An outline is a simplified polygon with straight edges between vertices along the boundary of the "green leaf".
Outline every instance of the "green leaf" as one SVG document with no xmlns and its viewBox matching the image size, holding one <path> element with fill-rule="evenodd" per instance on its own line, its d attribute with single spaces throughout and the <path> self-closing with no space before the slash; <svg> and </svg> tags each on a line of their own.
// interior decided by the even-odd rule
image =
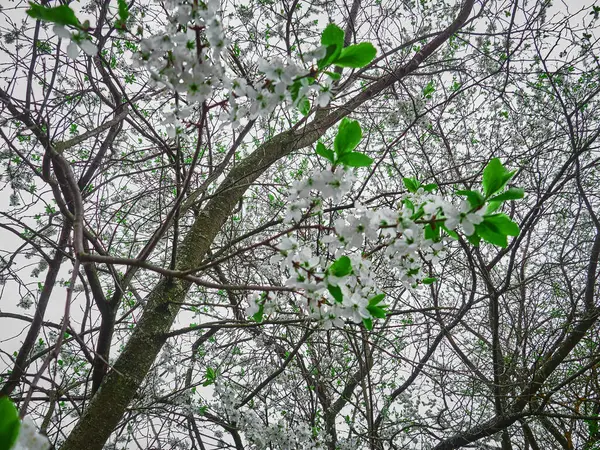
<svg viewBox="0 0 600 450">
<path fill-rule="evenodd" d="M 343 302 L 343 295 L 340 287 L 331 285 L 328 284 L 327 288 L 331 295 L 332 295 L 336 302 L 341 303 Z"/>
<path fill-rule="evenodd" d="M 345 47 L 338 58 L 333 61 L 336 66 L 341 67 L 360 68 L 369 64 L 374 58 L 377 52 L 374 46 L 369 42 L 363 42 L 358 44 Z"/>
<path fill-rule="evenodd" d="M 255 322 L 260 323 L 263 321 L 264 311 L 264 304 L 260 304 L 259 306 L 259 310 L 252 316 L 252 318 Z"/>
<path fill-rule="evenodd" d="M 502 205 L 502 202 L 500 201 L 490 201 L 488 204 L 486 211 L 486 214 L 490 214 L 494 212 L 499 209 Z"/>
<path fill-rule="evenodd" d="M 217 372 L 216 370 L 211 368 L 212 367 L 208 367 L 206 368 L 205 381 L 203 382 L 203 386 L 208 386 L 212 384 L 216 381 L 217 376 Z"/>
<path fill-rule="evenodd" d="M 369 331 L 373 329 L 373 323 L 372 319 L 363 319 L 363 324 L 368 331 L 369 329 Z"/>
<path fill-rule="evenodd" d="M 326 53 L 325 57 L 318 61 L 318 68 L 321 69 L 331 64 L 336 59 L 337 59 L 341 52 L 344 44 L 344 31 L 335 24 L 331 23 L 326 27 L 321 36 L 321 44 L 326 47 Z"/>
<path fill-rule="evenodd" d="M 368 167 L 373 163 L 373 159 L 364 154 L 356 152 L 350 152 L 342 155 L 338 158 L 337 163 L 350 167 Z"/>
<path fill-rule="evenodd" d="M 385 297 L 385 294 L 383 293 L 376 295 L 369 300 L 369 305 L 376 305 L 382 301 Z"/>
<path fill-rule="evenodd" d="M 467 190 L 460 190 L 456 192 L 458 196 L 459 195 L 467 197 L 469 203 L 472 208 L 479 208 L 485 203 L 485 199 L 483 195 L 479 191 Z"/>
<path fill-rule="evenodd" d="M 475 226 L 475 228 L 477 233 L 481 238 L 487 242 L 501 247 L 506 248 L 508 244 L 507 236 L 499 232 L 492 227 L 490 227 L 485 221 Z"/>
<path fill-rule="evenodd" d="M 430 285 L 437 281 L 437 278 L 433 277 L 427 277 L 422 280 L 422 283 L 426 285 Z"/>
<path fill-rule="evenodd" d="M 403 183 L 407 190 L 412 193 L 416 193 L 420 186 L 420 183 L 418 182 L 416 178 L 412 178 L 404 177 L 403 179 Z"/>
<path fill-rule="evenodd" d="M 333 151 L 327 148 L 326 148 L 324 144 L 320 142 L 318 142 L 315 150 L 317 154 L 327 159 L 332 163 L 334 163 L 335 156 Z"/>
<path fill-rule="evenodd" d="M 520 188 L 512 187 L 498 195 L 494 196 L 495 197 L 490 198 L 490 202 L 505 202 L 503 201 L 522 199 L 524 196 L 524 189 Z"/>
<path fill-rule="evenodd" d="M 329 66 L 333 61 L 334 59 L 338 57 L 341 52 L 341 48 L 336 45 L 330 45 L 326 47 L 326 55 L 322 59 L 317 62 L 318 69 L 322 69 Z"/>
<path fill-rule="evenodd" d="M 598 419 L 592 420 L 594 419 L 586 419 L 585 422 L 588 426 L 588 429 L 590 438 L 594 438 L 599 432 L 599 424 Z M 592 414 L 592 416 L 598 417 L 598 414 Z"/>
<path fill-rule="evenodd" d="M 424 98 L 431 99 L 432 95 L 435 91 L 435 86 L 433 81 L 429 81 L 425 88 L 424 88 L 422 92 Z"/>
<path fill-rule="evenodd" d="M 325 72 L 331 79 L 335 80 L 339 80 L 341 78 L 341 74 L 336 72 L 325 71 L 327 72 Z"/>
<path fill-rule="evenodd" d="M 414 221 L 419 219 L 424 216 L 425 212 L 422 204 L 417 210 L 410 218 Z"/>
<path fill-rule="evenodd" d="M 309 98 L 303 97 L 298 103 L 298 108 L 302 115 L 307 116 L 310 110 L 310 103 L 308 99 Z"/>
<path fill-rule="evenodd" d="M 438 185 L 434 183 L 430 183 L 424 186 L 423 185 L 423 189 L 427 192 L 430 193 L 438 189 Z"/>
<path fill-rule="evenodd" d="M 424 234 L 426 239 L 429 239 L 435 242 L 438 242 L 440 238 L 440 232 L 441 228 L 434 223 L 429 223 L 425 226 L 424 230 Z"/>
<path fill-rule="evenodd" d="M 118 14 L 119 18 L 116 22 L 115 27 L 120 30 L 126 30 L 127 26 L 126 23 L 130 15 L 129 10 L 128 3 L 124 0 L 118 0 Z"/>
<path fill-rule="evenodd" d="M 118 0 L 118 12 L 120 20 L 124 23 L 126 22 L 130 15 L 129 12 L 129 8 L 126 1 L 124 0 Z"/>
<path fill-rule="evenodd" d="M 344 31 L 340 27 L 333 23 L 329 23 L 324 30 L 321 36 L 321 44 L 325 46 L 336 45 L 342 47 L 344 42 Z"/>
<path fill-rule="evenodd" d="M 501 213 L 490 216 L 485 216 L 483 221 L 475 227 L 478 235 L 487 242 L 501 247 L 506 248 L 508 244 L 507 236 L 518 236 L 520 231 L 518 225 L 511 220 L 507 215 Z"/>
<path fill-rule="evenodd" d="M 290 94 L 293 102 L 294 101 L 295 102 L 298 97 L 299 93 L 299 91 L 302 85 L 300 81 L 296 80 L 289 88 Z"/>
<path fill-rule="evenodd" d="M 385 309 L 382 308 L 374 305 L 368 305 L 366 309 L 369 311 L 372 316 L 376 318 L 383 319 L 387 316 L 386 315 Z"/>
<path fill-rule="evenodd" d="M 329 268 L 328 273 L 336 277 L 344 277 L 352 272 L 351 259 L 347 256 L 342 256 L 335 261 Z"/>
<path fill-rule="evenodd" d="M 515 175 L 516 171 L 508 172 L 498 158 L 493 158 L 486 166 L 483 173 L 483 186 L 485 197 L 488 198 L 505 187 L 506 183 Z"/>
<path fill-rule="evenodd" d="M 502 213 L 484 217 L 484 221 L 490 226 L 492 226 L 500 232 L 506 235 L 511 236 L 518 236 L 520 232 L 519 225 L 512 221 L 510 217 Z"/>
<path fill-rule="evenodd" d="M 18 412 L 11 400 L 7 397 L 2 397 L 0 400 L 0 450 L 8 450 L 13 446 L 17 439 L 21 423 L 18 416 Z"/>
<path fill-rule="evenodd" d="M 31 2 L 30 3 L 30 8 L 26 11 L 29 16 L 35 19 L 42 20 L 40 21 L 54 23 L 60 25 L 70 25 L 80 29 L 80 23 L 72 9 L 66 5 L 62 5 L 54 7 L 47 7 Z"/>
<path fill-rule="evenodd" d="M 453 230 L 448 229 L 445 225 L 446 224 L 441 224 L 440 226 L 448 235 L 454 239 L 458 239 L 459 237 L 458 233 L 457 233 Z"/>
<path fill-rule="evenodd" d="M 481 241 L 481 237 L 475 231 L 475 233 L 469 236 L 467 236 L 467 239 L 473 246 L 478 247 L 479 247 Z M 476 226 L 476 230 L 477 232 L 477 228 Z"/>
<path fill-rule="evenodd" d="M 338 132 L 334 140 L 334 149 L 338 157 L 355 149 L 362 138 L 362 131 L 358 122 L 347 118 L 344 118 L 339 125 Z"/>
</svg>

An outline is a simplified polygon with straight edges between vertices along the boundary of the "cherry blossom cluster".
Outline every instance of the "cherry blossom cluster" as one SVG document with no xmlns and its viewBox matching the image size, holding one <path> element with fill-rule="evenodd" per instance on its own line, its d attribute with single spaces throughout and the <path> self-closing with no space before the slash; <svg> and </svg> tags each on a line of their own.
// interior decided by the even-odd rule
<svg viewBox="0 0 600 450">
<path fill-rule="evenodd" d="M 192 105 L 209 99 L 217 88 L 223 87 L 225 83 L 225 71 L 221 57 L 227 43 L 218 14 L 219 0 L 210 0 L 205 3 L 180 1 L 170 2 L 173 9 L 169 24 L 163 32 L 141 41 L 139 59 L 136 64 L 142 65 L 148 69 L 154 81 L 164 85 L 173 91 L 185 95 L 190 108 L 176 110 L 166 115 L 167 133 L 173 138 L 183 121 L 189 117 L 193 111 Z"/>
<path fill-rule="evenodd" d="M 326 107 L 333 98 L 333 82 L 341 77 L 340 73 L 327 70 L 329 66 L 360 68 L 369 64 L 377 54 L 375 47 L 367 42 L 344 47 L 344 31 L 331 22 L 322 33 L 321 42 L 310 51 L 300 52 L 295 61 L 290 55 L 284 59 L 259 59 L 257 66 L 259 74 L 256 80 L 247 75 L 237 77 L 227 71 L 223 54 L 228 51 L 232 59 L 238 57 L 226 37 L 221 17 L 219 0 L 192 1 L 186 0 L 168 0 L 166 5 L 169 12 L 168 23 L 164 30 L 140 42 L 140 49 L 133 61 L 134 66 L 147 68 L 153 81 L 180 95 L 187 107 L 166 114 L 165 123 L 168 136 L 175 136 L 200 102 L 211 107 L 222 107 L 222 118 L 237 125 L 241 119 L 254 119 L 267 116 L 280 106 L 294 106 L 305 116 L 310 112 L 312 99 L 319 107 Z M 97 55 L 98 49 L 88 32 L 90 26 L 89 21 L 81 23 L 68 5 L 50 6 L 31 3 L 27 12 L 31 17 L 55 24 L 54 31 L 60 37 L 71 40 L 66 53 L 75 59 L 81 49 L 90 56 Z M 130 13 L 126 0 L 117 0 L 118 16 L 113 26 L 120 33 L 127 32 Z"/>
<path fill-rule="evenodd" d="M 283 450 L 302 450 L 325 449 L 325 433 L 315 433 L 307 423 L 291 424 L 282 417 L 270 417 L 268 425 L 260 418 L 256 411 L 251 408 L 240 408 L 238 404 L 239 400 L 231 386 L 218 381 L 215 386 L 215 394 L 219 401 L 215 404 L 215 408 L 222 409 L 229 419 L 236 424 L 236 428 L 244 433 L 250 444 L 252 449 L 263 450 L 275 448 Z"/>
<path fill-rule="evenodd" d="M 406 194 L 396 209 L 388 208 L 370 209 L 356 202 L 352 214 L 335 220 L 332 232 L 320 240 L 330 250 L 319 256 L 315 255 L 309 246 L 303 246 L 292 236 L 283 237 L 276 247 L 278 251 L 271 259 L 271 263 L 280 266 L 282 273 L 288 274 L 285 284 L 300 293 L 303 299 L 298 305 L 310 319 L 320 322 L 324 328 L 341 327 L 348 321 L 355 323 L 367 322 L 367 326 L 372 326 L 373 319 L 385 317 L 385 306 L 380 304 L 383 296 L 376 287 L 370 261 L 365 255 L 369 248 L 378 248 L 377 255 L 384 255 L 386 264 L 408 290 L 436 280 L 422 270 L 424 261 L 435 264 L 445 256 L 447 243 L 457 234 L 454 230 L 461 229 L 465 236 L 473 236 L 476 226 L 484 220 L 485 208 L 474 209 L 466 200 L 458 207 L 433 192 L 434 184 L 426 187 L 419 187 Z M 329 199 L 337 203 L 351 192 L 356 176 L 349 168 L 334 165 L 332 169 L 318 170 L 305 179 L 295 183 L 290 190 L 284 223 L 299 223 L 309 216 L 319 214 L 322 204 Z M 277 310 L 277 301 L 273 293 L 250 297 L 247 313 L 256 319 Z"/>
<path fill-rule="evenodd" d="M 300 222 L 303 215 L 303 211 L 308 208 L 313 212 L 319 211 L 322 204 L 322 199 L 330 198 L 336 202 L 342 199 L 350 190 L 355 180 L 353 172 L 345 170 L 341 165 L 332 170 L 327 169 L 316 171 L 307 178 L 295 182 L 290 189 L 287 201 L 287 206 L 286 215 L 283 222 L 287 223 Z M 314 191 L 321 194 L 314 196 L 310 193 Z"/>
<path fill-rule="evenodd" d="M 91 41 L 89 35 L 82 31 L 71 32 L 68 29 L 61 25 L 55 25 L 53 28 L 53 32 L 61 38 L 71 40 L 67 47 L 67 55 L 71 58 L 76 60 L 79 55 L 80 49 L 89 56 L 94 56 L 97 54 L 98 50 L 97 46 Z"/>
<path fill-rule="evenodd" d="M 164 31 L 141 41 L 139 57 L 136 63 L 147 68 L 155 82 L 163 84 L 173 91 L 184 94 L 189 107 L 183 110 L 176 110 L 165 117 L 169 135 L 173 135 L 189 115 L 193 105 L 215 98 L 218 93 L 222 99 L 216 98 L 215 105 L 227 101 L 229 114 L 226 119 L 236 124 L 243 118 L 253 119 L 266 116 L 280 105 L 293 105 L 307 114 L 308 97 L 316 96 L 316 103 L 322 107 L 328 105 L 333 96 L 331 91 L 334 73 L 322 75 L 319 80 L 314 79 L 320 73 L 313 70 L 312 64 L 326 55 L 326 49 L 323 45 L 310 52 L 303 53 L 303 61 L 295 62 L 292 58 L 267 60 L 260 59 L 257 66 L 262 78 L 255 81 L 242 77 L 230 77 L 223 63 L 223 53 L 229 46 L 219 14 L 219 1 L 193 2 L 175 0 L 170 5 L 173 9 L 169 24 Z"/>
</svg>

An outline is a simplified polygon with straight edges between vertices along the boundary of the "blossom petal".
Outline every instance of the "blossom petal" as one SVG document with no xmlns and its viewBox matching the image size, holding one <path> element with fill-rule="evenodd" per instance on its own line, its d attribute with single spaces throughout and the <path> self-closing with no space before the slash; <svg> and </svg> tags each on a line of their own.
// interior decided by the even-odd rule
<svg viewBox="0 0 600 450">
<path fill-rule="evenodd" d="M 71 41 L 67 47 L 67 55 L 72 59 L 77 59 L 77 58 L 79 54 L 79 48 L 77 44 L 73 41 Z"/>
<path fill-rule="evenodd" d="M 98 50 L 97 46 L 90 41 L 88 40 L 84 40 L 79 44 L 81 48 L 86 54 L 90 56 L 94 56 L 97 54 Z"/>
</svg>

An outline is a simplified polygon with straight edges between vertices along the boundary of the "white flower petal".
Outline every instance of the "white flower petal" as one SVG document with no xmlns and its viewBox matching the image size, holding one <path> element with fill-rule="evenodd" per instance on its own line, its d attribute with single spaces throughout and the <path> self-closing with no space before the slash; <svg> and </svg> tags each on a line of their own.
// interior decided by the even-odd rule
<svg viewBox="0 0 600 450">
<path fill-rule="evenodd" d="M 98 50 L 97 46 L 90 41 L 88 40 L 84 40 L 79 44 L 81 48 L 86 54 L 90 56 L 94 56 L 97 54 Z"/>
<path fill-rule="evenodd" d="M 450 217 L 445 220 L 445 226 L 450 230 L 454 230 L 458 225 L 458 219 L 455 217 Z"/>
<path fill-rule="evenodd" d="M 467 236 L 470 236 L 475 232 L 474 225 L 470 222 L 468 220 L 464 220 L 461 224 L 464 232 Z"/>
<path fill-rule="evenodd" d="M 53 30 L 54 33 L 59 37 L 65 39 L 71 39 L 71 32 L 67 30 L 64 26 L 58 25 L 54 25 Z"/>
<path fill-rule="evenodd" d="M 19 432 L 18 438 L 13 449 L 16 450 L 46 450 L 50 448 L 50 444 L 48 440 L 45 436 L 38 432 L 36 425 L 29 417 L 25 417 L 22 422 Z"/>
<path fill-rule="evenodd" d="M 79 48 L 77 44 L 73 41 L 71 41 L 67 47 L 67 55 L 72 59 L 77 59 L 78 55 L 79 55 Z"/>
<path fill-rule="evenodd" d="M 470 213 L 472 214 L 468 214 L 466 218 L 467 220 L 474 224 L 480 224 L 483 220 L 483 216 L 477 213 Z"/>
</svg>

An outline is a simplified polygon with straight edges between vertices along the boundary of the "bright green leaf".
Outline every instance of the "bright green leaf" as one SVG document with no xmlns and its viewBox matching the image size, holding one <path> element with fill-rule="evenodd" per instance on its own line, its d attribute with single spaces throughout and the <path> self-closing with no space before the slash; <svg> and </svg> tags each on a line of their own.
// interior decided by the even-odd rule
<svg viewBox="0 0 600 450">
<path fill-rule="evenodd" d="M 440 232 L 441 228 L 440 227 L 435 225 L 435 223 L 433 224 L 429 223 L 425 226 L 424 230 L 425 238 L 431 240 L 435 242 L 438 242 L 440 238 Z"/>
<path fill-rule="evenodd" d="M 372 319 L 363 319 L 363 324 L 368 331 L 369 329 L 369 331 L 373 329 L 373 323 Z"/>
<path fill-rule="evenodd" d="M 307 116 L 310 110 L 310 103 L 308 99 L 309 98 L 303 97 L 298 103 L 298 108 L 302 115 Z"/>
<path fill-rule="evenodd" d="M 30 2 L 30 8 L 26 11 L 29 16 L 35 19 L 60 25 L 69 25 L 80 28 L 80 23 L 72 9 L 66 5 L 62 5 L 54 7 L 49 7 Z"/>
<path fill-rule="evenodd" d="M 476 230 L 478 235 L 487 242 L 505 248 L 508 246 L 507 236 L 518 236 L 520 231 L 519 226 L 510 219 L 507 215 L 501 213 L 489 216 L 484 216 L 484 221 L 476 226 Z"/>
<path fill-rule="evenodd" d="M 8 397 L 2 397 L 0 400 L 0 450 L 7 450 L 11 448 L 17 439 L 20 427 L 20 422 L 17 409 Z"/>
<path fill-rule="evenodd" d="M 422 204 L 412 216 L 411 215 L 411 220 L 415 221 L 416 220 L 420 219 L 425 213 L 423 206 Z"/>
<path fill-rule="evenodd" d="M 334 163 L 334 157 L 335 159 L 334 153 L 333 151 L 327 148 L 326 148 L 324 144 L 320 142 L 318 142 L 316 148 L 316 153 L 321 156 L 327 159 L 332 163 Z"/>
<path fill-rule="evenodd" d="M 383 293 L 376 295 L 369 300 L 369 305 L 376 305 L 382 301 L 385 297 L 385 294 Z"/>
<path fill-rule="evenodd" d="M 329 274 L 338 277 L 344 277 L 352 272 L 351 259 L 347 256 L 342 256 L 335 261 L 329 268 Z"/>
<path fill-rule="evenodd" d="M 325 46 L 336 45 L 342 47 L 344 42 L 344 31 L 340 27 L 333 23 L 329 23 L 324 30 L 321 36 L 321 44 Z"/>
<path fill-rule="evenodd" d="M 383 319 L 386 317 L 386 313 L 384 309 L 380 307 L 373 305 L 368 305 L 366 309 L 367 309 L 372 316 L 376 318 Z"/>
<path fill-rule="evenodd" d="M 334 59 L 338 57 L 341 52 L 341 48 L 336 45 L 330 45 L 326 47 L 326 55 L 322 59 L 317 62 L 317 67 L 320 69 L 327 67 L 332 63 Z"/>
<path fill-rule="evenodd" d="M 467 197 L 469 203 L 472 208 L 479 208 L 485 203 L 485 199 L 481 193 L 477 191 L 469 190 L 460 190 L 456 192 L 458 196 L 459 195 Z"/>
<path fill-rule="evenodd" d="M 263 321 L 264 311 L 264 305 L 262 304 L 259 305 L 259 309 L 252 317 L 252 318 L 255 322 L 260 323 Z"/>
<path fill-rule="evenodd" d="M 475 233 L 469 236 L 467 236 L 467 239 L 473 246 L 478 247 L 479 247 L 481 241 L 481 237 L 475 231 Z M 476 230 L 477 232 L 477 228 L 476 226 Z"/>
<path fill-rule="evenodd" d="M 126 1 L 124 0 L 118 0 L 118 12 L 120 20 L 124 23 L 126 22 L 129 17 L 129 8 Z"/>
<path fill-rule="evenodd" d="M 289 88 L 290 94 L 293 102 L 294 101 L 295 102 L 298 97 L 299 93 L 299 91 L 302 85 L 300 81 L 296 80 Z"/>
<path fill-rule="evenodd" d="M 454 239 L 458 239 L 459 237 L 458 233 L 457 233 L 453 230 L 448 229 L 445 225 L 446 224 L 441 224 L 440 226 L 448 235 Z"/>
<path fill-rule="evenodd" d="M 488 204 L 486 211 L 486 214 L 490 214 L 494 212 L 499 209 L 502 205 L 502 202 L 500 201 L 490 201 Z"/>
<path fill-rule="evenodd" d="M 374 58 L 377 52 L 374 46 L 369 42 L 363 42 L 359 44 L 349 46 L 343 49 L 339 57 L 333 61 L 335 65 L 341 67 L 360 68 L 369 64 Z"/>
<path fill-rule="evenodd" d="M 429 81 L 425 88 L 424 88 L 422 92 L 424 98 L 431 99 L 432 95 L 435 91 L 435 86 L 433 81 Z"/>
<path fill-rule="evenodd" d="M 336 301 L 336 302 L 341 303 L 343 302 L 343 294 L 340 287 L 338 286 L 328 285 L 327 288 L 330 293 Z"/>
<path fill-rule="evenodd" d="M 330 78 L 334 80 L 338 80 L 341 78 L 341 74 L 336 72 L 334 72 L 326 71 L 325 74 L 327 74 Z"/>
<path fill-rule="evenodd" d="M 515 175 L 516 171 L 511 172 L 507 171 L 498 158 L 493 158 L 486 166 L 483 173 L 483 187 L 486 198 L 488 198 L 505 187 L 506 183 Z"/>
<path fill-rule="evenodd" d="M 416 193 L 420 186 L 420 183 L 414 178 L 403 177 L 403 183 L 407 190 L 412 193 Z"/>
<path fill-rule="evenodd" d="M 507 247 L 508 243 L 506 235 L 499 232 L 494 227 L 490 227 L 485 221 L 475 226 L 475 228 L 477 233 L 481 238 L 487 242 L 500 247 L 505 248 Z"/>
<path fill-rule="evenodd" d="M 334 60 L 338 58 L 342 50 L 344 43 L 344 31 L 335 24 L 331 23 L 326 27 L 321 36 L 321 44 L 326 47 L 326 53 L 325 57 L 318 61 L 318 68 L 321 69 L 331 64 Z"/>
<path fill-rule="evenodd" d="M 503 201 L 522 199 L 524 196 L 524 189 L 520 188 L 512 187 L 507 190 L 491 198 L 490 197 L 490 202 L 494 201 L 495 202 L 505 202 Z"/>
<path fill-rule="evenodd" d="M 338 157 L 355 149 L 362 138 L 362 131 L 360 126 L 357 121 L 351 120 L 347 118 L 344 118 L 339 125 L 338 132 L 334 140 L 334 149 Z"/>
<path fill-rule="evenodd" d="M 350 167 L 366 167 L 370 166 L 373 162 L 371 158 L 364 154 L 356 152 L 350 152 L 342 155 L 338 158 L 337 163 Z"/>
<path fill-rule="evenodd" d="M 428 184 L 423 186 L 423 188 L 426 192 L 430 193 L 438 189 L 438 185 L 434 183 L 430 183 Z"/>
<path fill-rule="evenodd" d="M 126 30 L 127 26 L 126 23 L 130 15 L 129 10 L 128 3 L 124 0 L 118 0 L 118 14 L 119 18 L 116 22 L 115 27 L 120 30 Z"/>
<path fill-rule="evenodd" d="M 216 381 L 217 376 L 217 372 L 216 370 L 211 368 L 212 367 L 207 367 L 206 370 L 205 377 L 205 381 L 203 382 L 203 386 L 208 386 L 212 384 Z"/>
<path fill-rule="evenodd" d="M 422 282 L 423 284 L 428 285 L 433 284 L 436 280 L 437 282 L 437 278 L 433 277 L 427 277 L 422 280 Z"/>
<path fill-rule="evenodd" d="M 518 224 L 512 221 L 510 217 L 502 213 L 484 217 L 484 222 L 498 230 L 502 234 L 510 236 L 518 236 L 520 231 Z"/>
</svg>

